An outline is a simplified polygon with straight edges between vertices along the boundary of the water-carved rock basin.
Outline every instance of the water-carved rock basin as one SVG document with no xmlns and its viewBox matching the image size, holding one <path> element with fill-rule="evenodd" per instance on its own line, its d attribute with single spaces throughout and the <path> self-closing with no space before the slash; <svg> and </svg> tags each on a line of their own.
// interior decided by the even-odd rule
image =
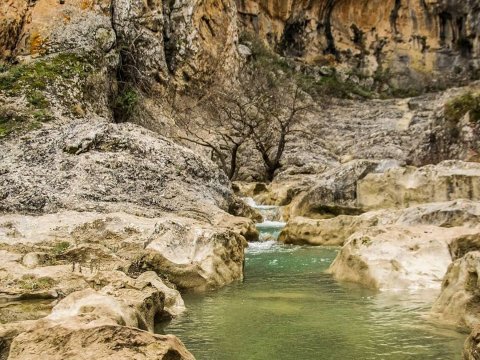
<svg viewBox="0 0 480 360">
<path fill-rule="evenodd" d="M 188 311 L 168 324 L 158 324 L 156 331 L 178 335 L 198 360 L 243 360 L 352 359 L 460 359 L 465 336 L 447 328 L 439 327 L 424 320 L 438 292 L 375 292 L 353 285 L 335 282 L 325 271 L 336 256 L 338 248 L 284 246 L 270 241 L 266 243 L 252 243 L 247 253 L 245 281 L 205 295 L 192 294 L 184 296 Z"/>
</svg>

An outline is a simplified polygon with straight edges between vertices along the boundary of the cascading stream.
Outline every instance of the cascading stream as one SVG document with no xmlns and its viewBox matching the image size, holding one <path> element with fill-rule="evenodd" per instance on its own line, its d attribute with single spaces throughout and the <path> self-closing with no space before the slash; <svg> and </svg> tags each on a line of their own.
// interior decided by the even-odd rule
<svg viewBox="0 0 480 360">
<path fill-rule="evenodd" d="M 185 294 L 186 313 L 166 324 L 158 324 L 157 333 L 168 333 L 177 335 L 198 360 L 244 360 L 385 359 L 394 360 L 417 359 L 461 359 L 460 353 L 465 337 L 452 329 L 439 327 L 425 320 L 437 292 L 374 292 L 352 284 L 343 284 L 333 280 L 325 271 L 337 255 L 339 248 L 323 247 L 289 246 L 278 243 L 276 239 L 284 225 L 279 207 L 258 205 L 248 199 L 249 204 L 263 214 L 265 221 L 257 225 L 261 241 L 249 244 L 246 254 L 245 281 L 233 284 L 214 292 L 203 294 Z"/>
<path fill-rule="evenodd" d="M 263 205 L 259 205 L 251 198 L 244 198 L 243 200 L 251 207 L 255 209 L 260 212 L 263 217 L 264 221 L 262 223 L 258 223 L 256 226 L 260 234 L 260 242 L 276 242 L 282 230 L 286 224 L 283 220 L 283 216 L 282 214 L 283 210 L 281 206 Z"/>
</svg>

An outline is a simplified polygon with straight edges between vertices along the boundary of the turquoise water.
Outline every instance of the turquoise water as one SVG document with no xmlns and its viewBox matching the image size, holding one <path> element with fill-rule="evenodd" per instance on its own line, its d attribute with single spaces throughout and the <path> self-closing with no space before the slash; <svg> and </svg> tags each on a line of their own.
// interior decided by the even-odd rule
<svg viewBox="0 0 480 360">
<path fill-rule="evenodd" d="M 256 225 L 260 235 L 260 238 L 262 241 L 277 240 L 281 232 L 285 226 L 285 222 L 275 221 L 266 221 L 264 222 Z"/>
<path fill-rule="evenodd" d="M 169 323 L 157 326 L 157 332 L 176 334 L 199 360 L 252 360 L 365 359 L 440 359 L 444 360 L 459 359 L 465 336 L 449 329 L 437 327 L 423 319 L 435 295 L 430 293 L 377 293 L 351 285 L 339 284 L 324 272 L 335 257 L 337 250 L 332 248 L 282 246 L 272 242 L 254 244 L 247 252 L 245 281 L 228 286 L 218 291 L 205 294 L 188 294 L 184 297 L 188 311 Z"/>
</svg>

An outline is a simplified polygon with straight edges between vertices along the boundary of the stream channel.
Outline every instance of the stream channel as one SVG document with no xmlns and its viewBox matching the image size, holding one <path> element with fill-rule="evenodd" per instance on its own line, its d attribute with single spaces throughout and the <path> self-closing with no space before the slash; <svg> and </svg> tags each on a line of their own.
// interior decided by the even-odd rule
<svg viewBox="0 0 480 360">
<path fill-rule="evenodd" d="M 425 292 L 375 292 L 355 285 L 336 282 L 325 272 L 338 252 L 340 248 L 281 245 L 275 241 L 284 225 L 281 221 L 281 208 L 269 206 L 255 206 L 267 220 L 258 226 L 263 241 L 249 244 L 246 254 L 245 279 L 216 291 L 203 294 L 184 294 L 187 312 L 167 323 L 158 325 L 156 331 L 161 334 L 168 333 L 177 335 L 198 360 L 300 360 L 327 359 L 344 360 L 385 359 L 401 360 L 416 359 L 433 359 L 450 360 L 461 359 L 461 352 L 466 335 L 430 323 L 425 318 L 437 293 Z"/>
</svg>

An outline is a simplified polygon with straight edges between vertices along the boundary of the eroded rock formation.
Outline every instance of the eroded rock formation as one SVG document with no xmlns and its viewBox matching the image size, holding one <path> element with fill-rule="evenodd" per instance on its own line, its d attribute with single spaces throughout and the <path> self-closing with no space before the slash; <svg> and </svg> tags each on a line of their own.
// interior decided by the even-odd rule
<svg viewBox="0 0 480 360">
<path fill-rule="evenodd" d="M 101 282 L 107 278 L 96 278 L 95 284 L 102 289 L 97 291 L 91 288 L 72 293 L 56 305 L 50 315 L 40 320 L 9 324 L 0 327 L 2 342 L 1 356 L 10 359 L 35 359 L 40 353 L 54 359 L 62 359 L 66 357 L 74 359 L 82 359 L 86 356 L 97 356 L 108 359 L 127 359 L 132 357 L 144 359 L 156 358 L 161 359 L 194 359 L 179 340 L 172 335 L 164 336 L 153 335 L 145 330 L 153 331 L 154 321 L 162 316 L 166 302 L 171 306 L 171 300 L 163 291 L 165 286 L 155 273 L 147 273 L 135 280 L 127 277 L 122 273 L 109 273 L 108 285 L 100 286 Z M 180 298 L 177 292 L 176 299 Z"/>
<path fill-rule="evenodd" d="M 328 270 L 337 280 L 356 282 L 374 289 L 389 290 L 409 289 L 414 290 L 429 288 L 439 289 L 443 278 L 452 259 L 449 250 L 448 245 L 459 238 L 470 235 L 479 235 L 479 229 L 459 227 L 453 228 L 442 228 L 431 226 L 423 226 L 408 227 L 398 226 L 378 226 L 358 231 L 352 235 Z"/>
<path fill-rule="evenodd" d="M 298 244 L 323 245 L 344 245 L 351 235 L 358 231 L 381 225 L 398 225 L 411 226 L 430 225 L 448 228 L 458 226 L 469 226 L 477 224 L 480 219 L 480 203 L 464 200 L 456 200 L 451 202 L 423 204 L 400 210 L 381 210 L 368 212 L 358 216 L 342 215 L 327 219 L 315 219 L 304 217 L 295 217 L 288 221 L 278 240 L 285 243 Z"/>
<path fill-rule="evenodd" d="M 442 283 L 442 291 L 432 308 L 432 312 L 443 321 L 448 322 L 460 327 L 472 328 L 479 323 L 479 290 L 478 277 L 480 253 L 477 251 L 470 251 L 464 256 L 458 259 L 450 265 Z M 470 239 L 472 249 L 478 249 L 480 244 L 480 238 Z"/>
</svg>

